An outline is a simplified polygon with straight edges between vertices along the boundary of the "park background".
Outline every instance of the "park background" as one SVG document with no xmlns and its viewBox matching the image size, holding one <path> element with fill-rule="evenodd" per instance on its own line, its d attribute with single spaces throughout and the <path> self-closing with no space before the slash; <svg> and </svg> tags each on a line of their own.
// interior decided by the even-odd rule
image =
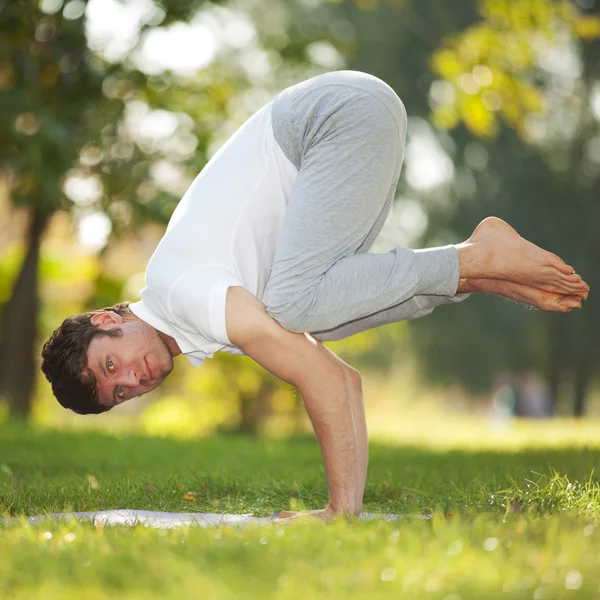
<svg viewBox="0 0 600 600">
<path fill-rule="evenodd" d="M 425 319 L 391 325 L 327 345 L 363 374 L 370 433 L 396 439 L 436 438 L 436 431 L 467 422 L 498 436 L 512 427 L 512 415 L 599 417 L 600 302 L 595 294 L 600 274 L 600 7 L 592 0 L 488 0 L 451 3 L 438 0 L 250 0 L 214 3 L 197 0 L 46 0 L 38 1 L 0 1 L 0 420 L 17 417 L 43 427 L 90 428 L 192 437 L 239 432 L 284 438 L 311 429 L 297 392 L 247 358 L 219 353 L 197 370 L 182 358 L 161 388 L 102 415 L 80 416 L 60 408 L 39 370 L 41 345 L 68 315 L 139 298 L 146 265 L 179 198 L 209 159 L 249 116 L 287 86 L 330 70 L 357 69 L 382 78 L 397 92 L 407 108 L 409 120 L 405 160 L 393 210 L 371 252 L 384 252 L 396 246 L 423 247 L 462 242 L 481 219 L 492 214 L 505 219 L 524 237 L 561 256 L 590 284 L 591 293 L 583 308 L 566 315 L 539 312 L 499 297 L 476 295 L 458 306 L 442 306 Z M 460 438 L 469 437 L 470 427 L 460 427 Z"/>
<path fill-rule="evenodd" d="M 596 598 L 600 595 L 600 484 L 597 477 L 600 458 L 600 299 L 600 10 L 599 0 L 238 0 L 225 3 L 191 0 L 0 0 L 0 520 L 0 597 L 15 600 L 87 598 L 352 599 L 398 598 L 421 600 Z M 460 243 L 486 215 L 503 217 L 522 235 L 571 263 L 592 288 L 583 308 L 567 314 L 544 313 L 498 297 L 476 294 L 457 306 L 441 306 L 426 318 L 391 325 L 327 345 L 362 373 L 370 443 L 363 511 L 401 515 L 397 520 L 309 522 L 280 526 L 160 529 L 55 521 L 32 524 L 23 517 L 68 511 L 139 510 L 269 516 L 281 510 L 318 510 L 328 502 L 320 450 L 297 392 L 245 357 L 220 353 L 196 370 L 182 357 L 162 387 L 101 415 L 80 416 L 61 408 L 39 370 L 41 346 L 67 315 L 138 298 L 146 265 L 178 200 L 199 171 L 246 119 L 284 88 L 322 72 L 355 68 L 386 80 L 404 102 L 409 118 L 405 161 L 394 207 L 372 252 Z"/>
</svg>

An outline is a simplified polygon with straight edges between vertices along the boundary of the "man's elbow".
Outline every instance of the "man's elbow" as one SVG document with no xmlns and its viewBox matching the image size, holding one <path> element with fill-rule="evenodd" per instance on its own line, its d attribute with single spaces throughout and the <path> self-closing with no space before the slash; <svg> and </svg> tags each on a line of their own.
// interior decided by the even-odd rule
<svg viewBox="0 0 600 600">
<path fill-rule="evenodd" d="M 304 318 L 299 311 L 289 306 L 277 306 L 270 302 L 266 306 L 266 313 L 272 318 L 282 327 L 286 330 L 293 333 L 304 333 L 303 322 Z"/>
<path fill-rule="evenodd" d="M 297 370 L 298 380 L 295 384 L 303 396 L 306 394 L 329 398 L 330 403 L 335 398 L 341 398 L 351 391 L 355 392 L 362 389 L 362 380 L 358 371 L 334 359 L 330 352 L 317 341 L 315 349 L 317 355 L 306 367 Z M 312 341 L 311 336 L 307 335 L 308 340 Z"/>
</svg>

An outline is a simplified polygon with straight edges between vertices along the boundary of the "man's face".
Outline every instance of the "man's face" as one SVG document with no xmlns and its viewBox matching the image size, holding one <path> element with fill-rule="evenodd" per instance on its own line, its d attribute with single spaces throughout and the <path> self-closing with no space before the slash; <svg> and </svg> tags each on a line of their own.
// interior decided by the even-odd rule
<svg viewBox="0 0 600 600">
<path fill-rule="evenodd" d="M 104 313 L 112 316 L 91 321 L 99 328 L 106 330 L 120 328 L 122 332 L 121 337 L 98 336 L 94 337 L 87 348 L 88 368 L 92 370 L 96 378 L 99 400 L 101 404 L 112 406 L 149 392 L 161 384 L 173 368 L 173 357 L 155 329 L 141 321 L 123 321 L 114 313 Z"/>
</svg>

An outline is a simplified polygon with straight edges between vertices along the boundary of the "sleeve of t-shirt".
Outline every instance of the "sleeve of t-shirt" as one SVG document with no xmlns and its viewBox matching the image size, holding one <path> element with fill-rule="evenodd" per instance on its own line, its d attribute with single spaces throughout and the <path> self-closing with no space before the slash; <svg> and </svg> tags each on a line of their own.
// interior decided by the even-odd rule
<svg viewBox="0 0 600 600">
<path fill-rule="evenodd" d="M 226 298 L 228 287 L 233 286 L 243 286 L 239 279 L 224 267 L 216 265 L 214 266 L 205 266 L 192 269 L 185 273 L 174 282 L 169 294 L 169 307 L 172 314 L 190 332 L 201 335 L 209 341 L 224 345 L 232 345 L 227 336 L 225 317 Z"/>
</svg>

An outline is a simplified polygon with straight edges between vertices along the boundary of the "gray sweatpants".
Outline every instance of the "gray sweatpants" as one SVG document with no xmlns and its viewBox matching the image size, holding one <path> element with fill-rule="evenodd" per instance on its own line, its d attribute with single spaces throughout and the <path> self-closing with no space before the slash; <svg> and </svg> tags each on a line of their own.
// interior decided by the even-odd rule
<svg viewBox="0 0 600 600">
<path fill-rule="evenodd" d="M 289 331 L 308 332 L 321 341 L 339 340 L 362 331 L 390 323 L 425 316 L 440 304 L 464 301 L 470 294 L 456 294 L 459 277 L 458 253 L 454 245 L 420 250 L 397 248 L 385 253 L 367 253 L 389 214 L 396 190 L 403 160 L 407 122 L 405 108 L 393 89 L 377 77 L 357 71 L 343 70 L 323 74 L 286 88 L 272 102 L 272 121 L 274 137 L 284 153 L 299 171 L 285 216 L 267 286 L 267 312 Z"/>
</svg>

